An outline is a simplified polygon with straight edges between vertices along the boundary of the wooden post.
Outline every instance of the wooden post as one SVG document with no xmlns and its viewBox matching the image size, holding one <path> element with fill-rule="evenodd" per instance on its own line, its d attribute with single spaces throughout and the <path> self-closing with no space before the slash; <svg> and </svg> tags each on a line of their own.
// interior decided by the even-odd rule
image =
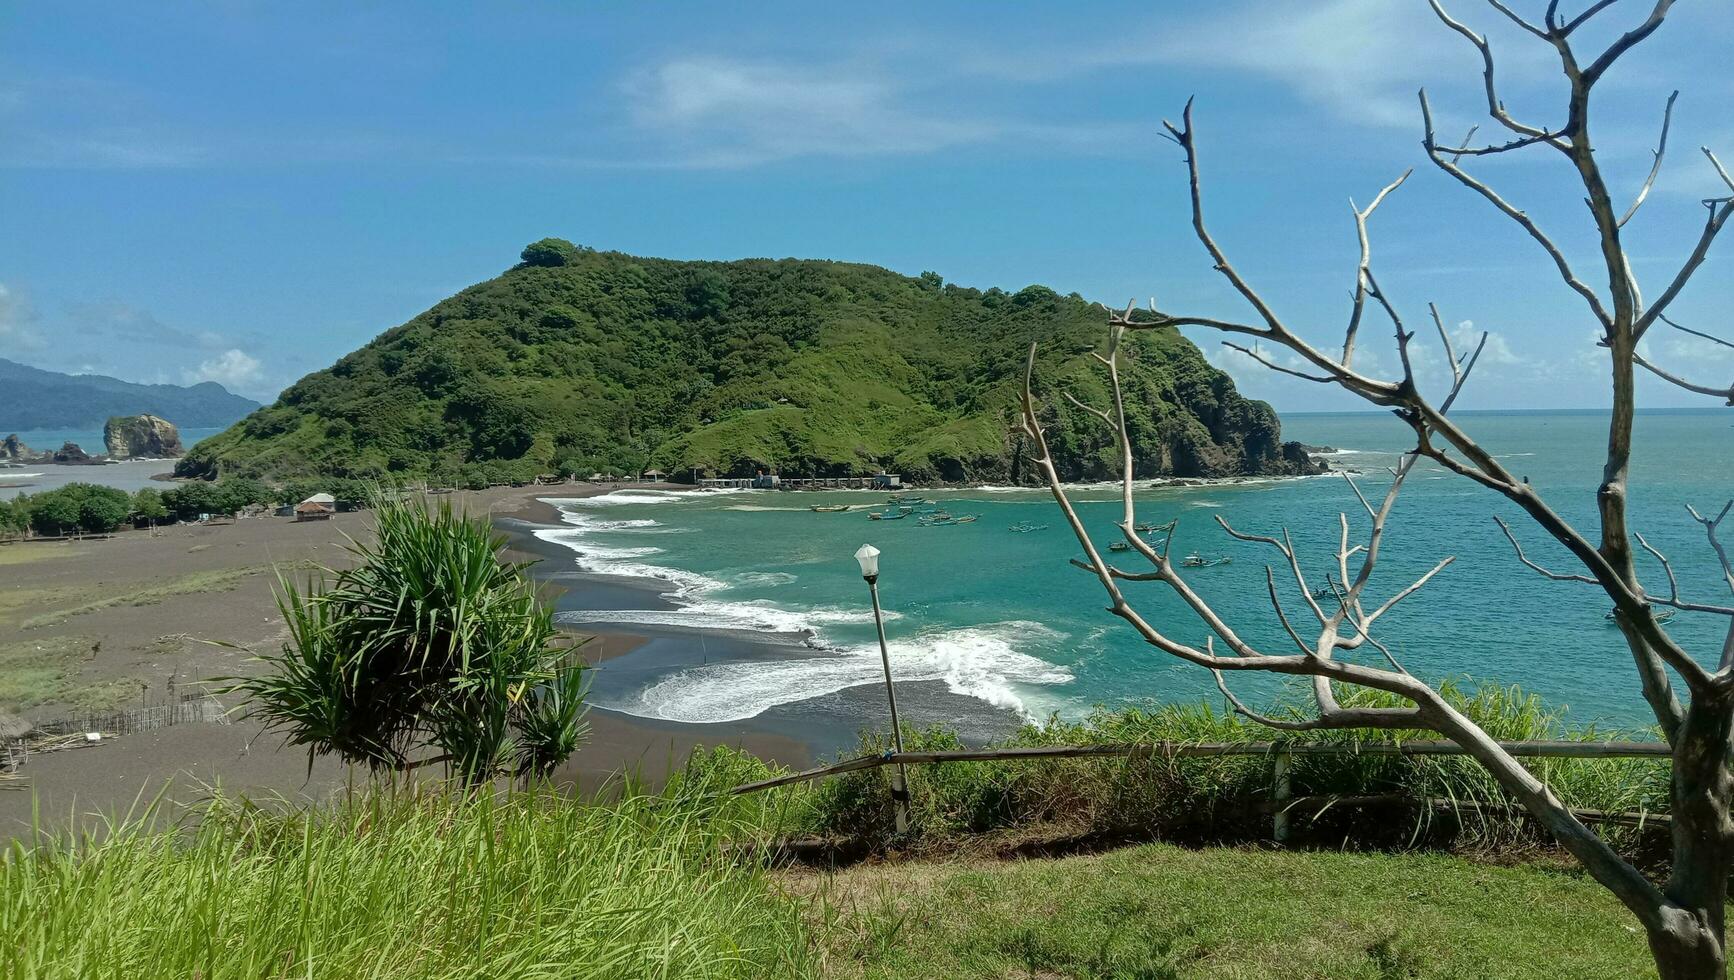
<svg viewBox="0 0 1734 980">
<path fill-rule="evenodd" d="M 1291 827 L 1290 815 L 1287 809 L 1292 793 L 1291 782 L 1289 772 L 1292 755 L 1285 747 L 1277 750 L 1274 757 L 1273 772 L 1273 785 L 1271 797 L 1273 806 L 1272 831 L 1274 841 L 1280 844 L 1286 844 L 1290 837 Z"/>
</svg>

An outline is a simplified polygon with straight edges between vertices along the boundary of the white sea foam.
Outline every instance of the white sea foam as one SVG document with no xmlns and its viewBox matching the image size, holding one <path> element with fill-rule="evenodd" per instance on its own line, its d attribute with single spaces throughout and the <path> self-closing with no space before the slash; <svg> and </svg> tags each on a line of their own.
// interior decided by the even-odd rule
<svg viewBox="0 0 1734 980">
<path fill-rule="evenodd" d="M 589 510 L 610 497 L 636 497 L 635 503 L 677 503 L 684 496 L 660 491 L 631 491 L 574 501 L 552 500 L 568 527 L 539 529 L 535 536 L 572 550 L 577 566 L 592 573 L 656 580 L 669 586 L 663 594 L 676 602 L 676 608 L 659 610 L 569 610 L 555 615 L 563 623 L 634 625 L 701 630 L 726 630 L 808 636 L 812 645 L 825 646 L 825 626 L 872 623 L 872 610 L 856 607 L 784 608 L 769 600 L 725 601 L 713 595 L 732 586 L 769 587 L 796 582 L 797 576 L 782 572 L 741 572 L 724 579 L 640 560 L 663 552 L 655 546 L 624 546 L 618 538 L 659 533 L 673 529 L 651 519 L 610 520 Z M 881 669 L 876 648 L 862 646 L 794 660 L 706 665 L 670 675 L 622 703 L 602 705 L 645 717 L 687 722 L 729 721 L 750 718 L 775 705 L 795 702 L 878 681 Z M 1028 715 L 1017 687 L 1069 683 L 1072 673 L 1013 647 L 1052 644 L 1065 637 L 1038 623 L 1017 621 L 915 636 L 892 644 L 895 671 L 902 680 L 943 680 L 951 691 Z M 885 610 L 887 622 L 903 618 L 899 611 Z M 611 536 L 607 544 L 592 539 L 600 533 Z"/>
<path fill-rule="evenodd" d="M 791 584 L 799 579 L 796 575 L 784 572 L 743 572 L 730 577 L 729 582 L 730 586 L 759 587 L 772 587 Z"/>
<path fill-rule="evenodd" d="M 711 664 L 674 673 L 619 703 L 599 702 L 602 706 L 649 718 L 692 723 L 730 722 L 751 718 L 775 706 L 802 701 L 854 687 L 882 682 L 882 669 L 876 648 L 860 647 L 814 657 L 779 661 Z M 1070 683 L 1072 672 L 1015 649 L 1013 644 L 1031 641 L 1054 643 L 1065 636 L 1035 622 L 1015 621 L 923 635 L 890 644 L 893 669 L 899 681 L 944 681 L 950 691 L 1030 716 L 1017 688 Z"/>
</svg>

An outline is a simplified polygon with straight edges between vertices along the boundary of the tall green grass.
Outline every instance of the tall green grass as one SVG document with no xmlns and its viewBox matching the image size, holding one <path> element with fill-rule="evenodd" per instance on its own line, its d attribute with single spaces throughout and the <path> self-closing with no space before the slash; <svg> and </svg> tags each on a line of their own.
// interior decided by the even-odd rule
<svg viewBox="0 0 1734 980">
<path fill-rule="evenodd" d="M 535 792 L 505 797 L 382 793 L 307 811 L 275 813 L 232 799 L 216 799 L 192 828 L 165 833 L 147 820 L 122 821 L 98 839 L 51 838 L 36 847 L 14 843 L 0 866 L 0 976 L 26 978 L 482 977 L 715 978 L 808 976 L 808 947 L 796 904 L 778 892 L 762 872 L 725 859 L 735 824 L 697 796 L 631 797 L 609 806 L 579 805 Z"/>
<path fill-rule="evenodd" d="M 852 842 L 864 848 L 948 846 L 970 836 L 1085 836 L 1229 842 L 1269 837 L 1274 756 L 1065 759 L 909 766 L 915 820 L 911 834 L 895 838 L 887 767 L 766 793 L 739 813 L 743 820 L 761 820 L 777 834 L 808 833 Z M 1344 747 L 1344 755 L 1293 757 L 1290 773 L 1292 795 L 1399 795 L 1411 800 L 1443 799 L 1483 805 L 1460 813 L 1429 806 L 1334 807 L 1293 811 L 1296 838 L 1318 844 L 1387 847 L 1436 846 L 1483 850 L 1528 849 L 1548 842 L 1483 768 L 1467 757 L 1355 755 L 1356 745 L 1438 739 L 1430 732 L 1351 731 L 1286 734 L 1198 704 L 1097 711 L 1082 721 L 1026 726 L 1002 744 L 1016 746 L 1229 742 L 1330 743 Z M 1657 759 L 1540 759 L 1527 762 L 1568 805 L 1604 811 L 1667 812 L 1669 765 Z M 1445 695 L 1500 740 L 1654 738 L 1654 733 L 1577 728 L 1522 690 L 1492 686 L 1470 690 L 1447 684 Z M 720 751 L 693 761 L 707 779 L 747 781 L 770 774 L 764 767 Z M 954 731 L 939 727 L 904 732 L 911 752 L 962 748 Z M 1636 849 L 1643 835 L 1640 828 L 1604 826 L 1617 846 Z M 888 747 L 885 735 L 863 735 L 859 750 L 878 754 Z M 1342 693 L 1344 703 L 1377 703 L 1374 695 Z"/>
</svg>

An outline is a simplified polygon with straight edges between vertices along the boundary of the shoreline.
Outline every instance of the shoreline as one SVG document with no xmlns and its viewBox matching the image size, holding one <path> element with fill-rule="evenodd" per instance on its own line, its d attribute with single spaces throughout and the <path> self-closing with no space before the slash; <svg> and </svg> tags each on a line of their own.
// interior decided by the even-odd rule
<svg viewBox="0 0 1734 980">
<path fill-rule="evenodd" d="M 887 731 L 888 721 L 883 686 L 866 684 L 771 707 L 748 718 L 717 722 L 669 721 L 630 712 L 591 700 L 591 715 L 626 720 L 659 738 L 694 745 L 741 744 L 742 740 L 776 739 L 784 743 L 784 751 L 770 756 L 774 761 L 797 768 L 840 753 L 854 754 L 863 730 Z M 606 622 L 561 628 L 575 635 L 595 637 L 600 656 L 585 655 L 597 668 L 592 688 L 609 701 L 688 668 L 720 661 L 749 664 L 823 655 L 829 650 L 812 644 L 810 633 L 758 633 L 737 628 L 695 628 Z M 666 580 L 600 573 L 577 568 L 573 550 L 535 536 L 537 530 L 570 529 L 559 508 L 538 498 L 511 512 L 494 511 L 494 526 L 510 540 L 509 551 L 516 560 L 536 560 L 529 573 L 549 591 L 557 612 L 675 610 L 682 605 L 670 595 L 675 587 Z M 968 742 L 978 743 L 1009 734 L 1024 722 L 1015 712 L 951 691 L 943 681 L 898 681 L 898 705 L 906 718 L 956 727 Z M 629 484 L 624 487 L 585 487 L 591 492 L 569 495 L 572 486 L 543 487 L 545 498 L 581 499 L 624 488 L 680 492 L 699 492 L 676 484 Z M 798 747 L 799 761 L 788 757 Z"/>
</svg>

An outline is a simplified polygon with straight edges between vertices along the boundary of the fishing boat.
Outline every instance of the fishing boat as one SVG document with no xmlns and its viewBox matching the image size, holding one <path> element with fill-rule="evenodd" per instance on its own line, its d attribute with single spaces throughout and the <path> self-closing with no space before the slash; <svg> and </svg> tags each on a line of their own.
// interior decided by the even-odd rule
<svg viewBox="0 0 1734 980">
<path fill-rule="evenodd" d="M 1663 608 L 1659 609 L 1653 609 L 1652 614 L 1656 622 L 1661 623 L 1665 623 L 1673 619 L 1676 614 L 1677 610 L 1670 608 Z M 1617 610 L 1609 610 L 1604 617 L 1607 621 L 1612 622 L 1617 621 Z"/>
<path fill-rule="evenodd" d="M 1109 550 L 1112 552 L 1126 552 L 1132 549 L 1130 544 L 1123 541 L 1117 541 L 1109 544 Z"/>
<path fill-rule="evenodd" d="M 814 512 L 823 513 L 831 513 L 846 512 L 851 509 L 851 505 L 844 504 L 838 505 L 812 505 L 810 509 Z"/>
<path fill-rule="evenodd" d="M 946 526 L 972 523 L 977 520 L 977 515 L 968 515 L 954 516 L 944 513 L 921 518 L 922 526 Z"/>
<path fill-rule="evenodd" d="M 893 495 L 887 499 L 888 504 L 896 506 L 901 505 L 917 505 L 931 502 L 924 497 L 903 495 Z"/>
<path fill-rule="evenodd" d="M 1047 530 L 1050 525 L 1042 524 L 1036 524 L 1028 522 L 1018 522 L 1008 526 L 1008 529 L 1016 533 L 1026 533 Z"/>
<path fill-rule="evenodd" d="M 1192 554 L 1185 557 L 1181 563 L 1183 567 L 1203 568 L 1224 565 L 1231 563 L 1231 556 L 1206 557 L 1196 554 Z"/>
<path fill-rule="evenodd" d="M 1327 584 L 1320 587 L 1313 588 L 1310 593 L 1313 599 L 1328 599 L 1336 597 L 1337 591 L 1334 583 L 1327 575 Z"/>
<path fill-rule="evenodd" d="M 909 510 L 889 507 L 885 511 L 879 512 L 873 512 L 869 514 L 870 519 L 877 521 L 902 519 L 909 516 Z"/>
</svg>

